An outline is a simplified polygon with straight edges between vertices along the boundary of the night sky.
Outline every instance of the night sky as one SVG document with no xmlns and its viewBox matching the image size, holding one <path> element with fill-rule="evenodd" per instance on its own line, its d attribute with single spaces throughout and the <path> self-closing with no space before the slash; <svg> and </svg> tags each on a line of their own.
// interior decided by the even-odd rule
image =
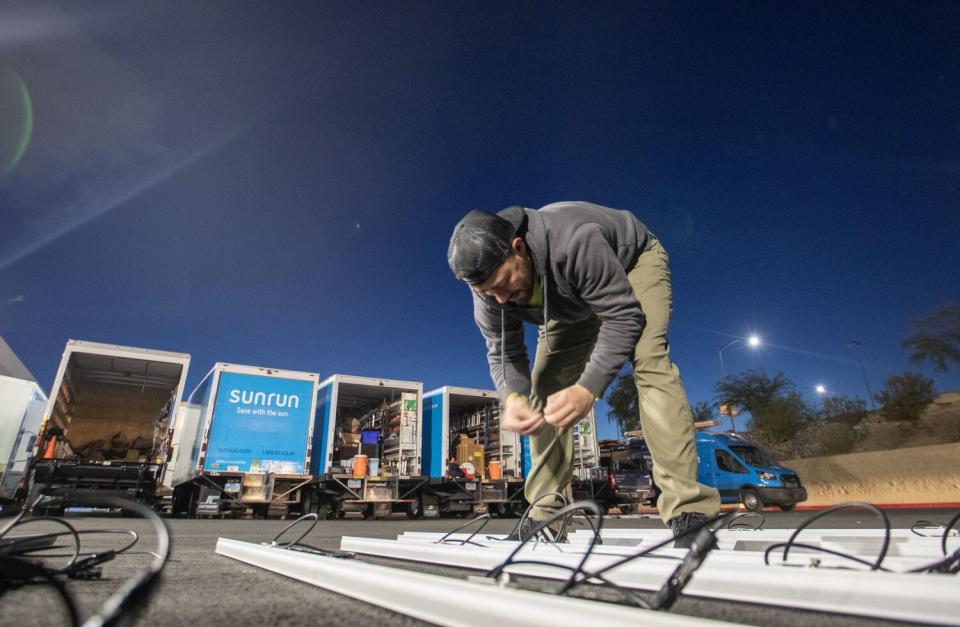
<svg viewBox="0 0 960 627">
<path fill-rule="evenodd" d="M 765 342 L 756 352 L 740 342 L 723 351 L 729 373 L 755 368 L 784 372 L 812 403 L 819 383 L 831 392 L 866 398 L 863 377 L 848 343 L 856 337 L 874 393 L 885 378 L 911 368 L 934 378 L 939 391 L 960 389 L 958 370 L 939 375 L 929 366 L 911 366 L 901 343 L 916 317 L 960 296 L 960 5 L 946 2 L 630 2 L 126 2 L 6 2 L 0 10 L 0 106 L 0 324 L 0 333 L 48 389 L 68 337 L 191 353 L 190 390 L 215 361 L 422 381 L 426 390 L 445 385 L 491 388 L 482 340 L 473 323 L 468 289 L 455 281 L 444 260 L 450 230 L 467 210 L 581 199 L 634 212 L 664 243 L 671 255 L 675 298 L 671 345 L 692 402 L 711 399 L 720 371 L 719 346 L 755 331 Z M 20 82 L 30 95 L 32 121 L 10 91 Z M 22 157 L 14 154 L 31 121 L 33 129 Z M 616 433 L 601 416 L 601 435 Z"/>
</svg>

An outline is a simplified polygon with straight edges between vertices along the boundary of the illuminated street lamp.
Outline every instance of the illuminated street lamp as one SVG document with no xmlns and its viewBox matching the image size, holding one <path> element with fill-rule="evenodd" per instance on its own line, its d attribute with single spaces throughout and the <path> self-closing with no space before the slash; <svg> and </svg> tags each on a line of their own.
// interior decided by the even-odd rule
<svg viewBox="0 0 960 627">
<path fill-rule="evenodd" d="M 762 342 L 760 338 L 756 335 L 752 335 L 746 338 L 736 338 L 723 345 L 718 351 L 718 355 L 720 360 L 722 373 L 724 378 L 728 375 L 727 374 L 722 354 L 725 349 L 737 343 L 745 341 L 750 348 L 756 348 L 760 346 Z"/>
<path fill-rule="evenodd" d="M 821 384 L 817 384 L 814 388 L 816 393 L 820 399 L 820 404 L 821 410 L 825 412 L 825 394 L 827 393 L 827 389 L 825 385 Z"/>
</svg>

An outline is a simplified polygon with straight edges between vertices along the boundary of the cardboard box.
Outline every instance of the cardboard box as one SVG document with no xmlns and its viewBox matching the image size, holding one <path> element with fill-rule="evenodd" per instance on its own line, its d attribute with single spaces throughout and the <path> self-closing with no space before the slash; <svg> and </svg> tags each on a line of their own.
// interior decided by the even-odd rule
<svg viewBox="0 0 960 627">
<path fill-rule="evenodd" d="M 456 451 L 456 459 L 459 464 L 463 464 L 468 462 L 472 464 L 476 471 L 476 476 L 482 478 L 485 472 L 484 455 L 484 449 L 483 445 L 477 444 L 473 439 L 465 437 L 461 439 Z"/>
<path fill-rule="evenodd" d="M 357 433 L 347 432 L 343 432 L 341 438 L 344 446 L 353 447 L 359 447 L 361 440 L 361 434 Z"/>
<path fill-rule="evenodd" d="M 360 420 L 354 417 L 352 418 L 347 418 L 343 420 L 341 426 L 344 432 L 351 432 L 351 433 L 360 431 Z"/>
</svg>

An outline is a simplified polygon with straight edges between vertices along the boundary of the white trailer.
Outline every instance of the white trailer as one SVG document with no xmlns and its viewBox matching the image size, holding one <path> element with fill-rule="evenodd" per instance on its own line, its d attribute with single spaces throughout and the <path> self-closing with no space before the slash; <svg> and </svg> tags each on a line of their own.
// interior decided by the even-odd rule
<svg viewBox="0 0 960 627">
<path fill-rule="evenodd" d="M 111 493 L 153 503 L 166 459 L 169 426 L 180 402 L 190 361 L 189 354 L 74 340 L 68 340 L 44 412 L 43 424 L 35 450 L 31 502 L 34 496 L 44 496 L 40 510 L 58 512 L 75 499 L 82 501 L 83 495 Z"/>
<path fill-rule="evenodd" d="M 301 489 L 309 483 L 318 374 L 224 363 L 216 363 L 180 408 L 171 439 L 170 469 L 163 481 L 173 489 L 173 514 L 217 516 L 223 514 L 286 515 L 290 509 L 300 509 Z"/>
<path fill-rule="evenodd" d="M 311 472 L 316 480 L 310 507 L 329 517 L 343 516 L 347 512 L 358 512 L 364 516 L 384 517 L 395 511 L 404 511 L 412 517 L 420 516 L 419 489 L 424 481 L 421 476 L 422 450 L 422 383 L 418 382 L 337 374 L 323 380 L 318 389 L 313 449 L 320 452 L 314 456 Z"/>
<path fill-rule="evenodd" d="M 499 399 L 495 391 L 452 386 L 444 386 L 424 394 L 424 468 L 430 479 L 423 496 L 423 510 L 425 514 L 463 512 L 509 514 L 524 510 L 520 435 L 501 428 Z M 475 472 L 473 478 L 458 471 L 460 464 L 473 464 Z M 456 460 L 451 471 L 450 459 Z"/>
<path fill-rule="evenodd" d="M 7 501 L 19 501 L 26 496 L 26 475 L 32 449 L 39 432 L 47 396 L 36 382 L 7 376 L 0 375 L 0 504 Z"/>
</svg>

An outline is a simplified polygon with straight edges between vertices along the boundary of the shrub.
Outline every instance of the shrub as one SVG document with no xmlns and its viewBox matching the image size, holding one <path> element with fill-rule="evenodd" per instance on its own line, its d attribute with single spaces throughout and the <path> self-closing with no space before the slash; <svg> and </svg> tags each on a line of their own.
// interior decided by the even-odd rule
<svg viewBox="0 0 960 627">
<path fill-rule="evenodd" d="M 887 379 L 881 392 L 874 397 L 882 406 L 881 412 L 886 420 L 890 422 L 907 421 L 916 421 L 924 410 L 934 399 L 934 385 L 932 380 L 919 374 L 907 372 L 901 375 L 891 377 Z"/>
</svg>

